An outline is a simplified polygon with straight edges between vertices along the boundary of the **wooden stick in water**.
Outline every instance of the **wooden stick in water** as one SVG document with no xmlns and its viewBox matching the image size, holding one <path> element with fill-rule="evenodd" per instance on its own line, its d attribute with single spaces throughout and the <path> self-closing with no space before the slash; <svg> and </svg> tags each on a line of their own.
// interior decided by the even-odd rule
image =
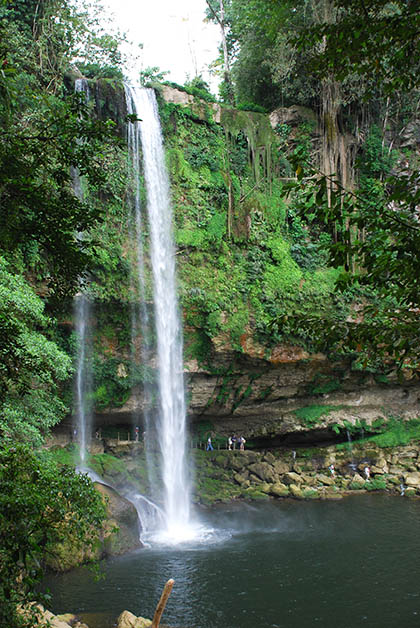
<svg viewBox="0 0 420 628">
<path fill-rule="evenodd" d="M 174 579 L 169 579 L 166 583 L 160 599 L 155 611 L 152 623 L 150 628 L 159 628 L 160 620 L 165 608 L 168 599 L 171 593 L 174 583 Z"/>
</svg>

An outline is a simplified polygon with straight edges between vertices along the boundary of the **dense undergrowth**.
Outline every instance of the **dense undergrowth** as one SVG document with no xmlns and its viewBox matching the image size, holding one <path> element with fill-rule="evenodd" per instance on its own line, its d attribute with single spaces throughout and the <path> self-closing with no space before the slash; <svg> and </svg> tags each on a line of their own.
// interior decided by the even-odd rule
<svg viewBox="0 0 420 628">
<path fill-rule="evenodd" d="M 320 226 L 300 217 L 297 210 L 298 198 L 287 198 L 282 181 L 285 168 L 291 168 L 286 150 L 280 137 L 267 126 L 268 118 L 260 114 L 227 110 L 222 113 L 222 124 L 214 124 L 209 111 L 207 119 L 201 119 L 188 108 L 161 102 L 161 111 L 165 134 L 175 213 L 181 295 L 186 319 L 188 354 L 201 360 L 208 352 L 209 341 L 222 334 L 235 351 L 243 351 L 243 338 L 248 334 L 268 348 L 280 342 L 293 343 L 312 350 L 333 350 L 333 345 L 320 330 L 326 319 L 339 322 L 348 315 L 352 295 L 335 295 L 334 288 L 339 271 L 329 268 L 319 242 L 330 236 L 320 231 Z M 302 149 L 310 135 L 306 129 L 291 147 L 290 152 Z"/>
</svg>

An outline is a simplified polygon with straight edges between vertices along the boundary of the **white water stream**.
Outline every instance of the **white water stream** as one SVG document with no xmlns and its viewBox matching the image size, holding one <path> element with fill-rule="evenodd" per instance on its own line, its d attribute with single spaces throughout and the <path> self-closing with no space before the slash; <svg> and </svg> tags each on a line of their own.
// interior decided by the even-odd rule
<svg viewBox="0 0 420 628">
<path fill-rule="evenodd" d="M 87 298 L 84 294 L 80 293 L 75 298 L 74 302 L 75 318 L 75 323 L 77 339 L 77 359 L 75 385 L 75 394 L 76 398 L 75 415 L 74 439 L 78 445 L 78 453 L 80 465 L 84 466 L 89 445 L 90 440 L 91 422 L 91 412 L 90 401 L 88 397 L 91 388 L 90 357 L 90 336 L 89 332 L 90 310 L 90 304 Z"/>
<path fill-rule="evenodd" d="M 83 466 L 85 462 L 91 434 L 90 436 L 92 422 L 91 417 L 91 402 L 88 397 L 91 390 L 91 379 L 90 356 L 91 345 L 90 330 L 90 303 L 87 297 L 83 292 L 79 292 L 74 299 L 75 325 L 77 348 L 76 376 L 75 381 L 75 414 L 73 432 L 73 440 L 77 443 L 79 463 Z M 78 169 L 73 169 L 72 174 L 74 194 L 81 200 L 83 199 L 82 181 Z M 75 79 L 75 91 L 83 94 L 87 104 L 90 98 L 87 79 Z M 84 234 L 80 233 L 76 236 L 82 240 Z"/>
<path fill-rule="evenodd" d="M 144 174 L 147 196 L 147 211 L 150 235 L 150 253 L 153 277 L 154 310 L 157 341 L 157 352 L 159 403 L 156 430 L 160 451 L 160 463 L 163 485 L 164 530 L 159 530 L 159 539 L 171 542 L 177 542 L 194 536 L 194 529 L 191 523 L 190 506 L 190 483 L 186 466 L 186 413 L 183 372 L 183 341 L 177 294 L 174 242 L 172 232 L 172 211 L 168 173 L 166 169 L 160 121 L 154 91 L 148 89 L 126 88 L 128 113 L 135 113 L 141 121 L 133 124 L 135 134 L 139 133 L 142 149 Z M 139 267 L 144 263 L 140 229 L 141 219 L 140 214 L 136 217 Z M 132 144 L 139 154 L 139 142 L 135 139 Z M 138 202 L 136 212 L 141 212 Z"/>
</svg>

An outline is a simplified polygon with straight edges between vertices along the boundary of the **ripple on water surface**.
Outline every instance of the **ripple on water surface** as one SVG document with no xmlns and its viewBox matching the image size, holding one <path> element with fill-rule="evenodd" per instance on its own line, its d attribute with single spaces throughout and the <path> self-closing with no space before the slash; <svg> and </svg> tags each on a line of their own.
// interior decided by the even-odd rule
<svg viewBox="0 0 420 628">
<path fill-rule="evenodd" d="M 179 628 L 307 628 L 319 625 L 328 628 L 400 628 L 417 628 L 420 624 L 420 541 L 418 533 L 420 502 L 380 495 L 368 495 L 349 498 L 339 502 L 311 502 L 281 501 L 258 505 L 242 503 L 212 508 L 201 516 L 202 524 L 197 537 L 174 545 L 160 543 L 102 564 L 104 578 L 96 583 L 87 569 L 79 569 L 47 580 L 54 597 L 53 610 L 57 612 L 78 612 L 92 628 L 110 628 L 121 611 L 127 609 L 136 614 L 151 617 L 166 580 L 174 577 L 175 584 L 163 618 L 169 626 Z"/>
</svg>

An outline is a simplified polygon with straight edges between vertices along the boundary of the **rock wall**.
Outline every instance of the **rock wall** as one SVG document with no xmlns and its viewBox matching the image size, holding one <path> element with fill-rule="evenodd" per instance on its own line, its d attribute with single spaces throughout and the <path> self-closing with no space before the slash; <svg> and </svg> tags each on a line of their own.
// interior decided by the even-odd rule
<svg viewBox="0 0 420 628">
<path fill-rule="evenodd" d="M 250 451 L 223 451 L 206 453 L 198 468 L 199 499 L 206 503 L 238 497 L 247 497 L 255 499 L 274 497 L 291 497 L 299 499 L 339 499 L 351 493 L 363 491 L 385 490 L 407 496 L 420 495 L 420 455 L 418 442 L 405 446 L 382 449 L 368 441 L 356 443 L 350 446 L 330 447 L 314 450 L 271 451 L 263 453 Z M 218 497 L 206 491 L 206 483 L 209 479 L 213 482 L 223 480 L 226 486 L 225 492 L 220 486 Z"/>
<path fill-rule="evenodd" d="M 407 372 L 400 381 L 396 374 L 386 377 L 376 374 L 352 370 L 350 361 L 331 362 L 322 354 L 309 354 L 300 348 L 287 345 L 275 347 L 267 357 L 261 357 L 255 348 L 247 347 L 242 355 L 216 344 L 209 360 L 211 368 L 201 365 L 195 360 L 188 360 L 185 365 L 189 417 L 194 431 L 194 425 L 204 421 L 210 422 L 215 433 L 225 436 L 235 432 L 243 434 L 247 439 L 263 439 L 266 446 L 271 439 L 279 443 L 295 437 L 308 443 L 319 440 L 323 430 L 325 439 L 334 435 L 333 428 L 362 424 L 368 426 L 378 419 L 385 421 L 390 417 L 409 419 L 420 416 L 420 385 L 416 377 Z M 97 424 L 129 424 L 136 409 L 142 412 L 142 397 L 133 395 L 121 408 L 107 410 L 97 417 Z M 319 418 L 311 420 L 311 414 L 318 409 Z"/>
<path fill-rule="evenodd" d="M 315 140 L 317 133 L 317 115 L 304 107 L 279 108 L 269 116 L 247 112 L 235 112 L 218 104 L 204 101 L 173 87 L 163 85 L 158 87 L 168 150 L 171 155 L 176 232 L 185 231 L 179 249 L 179 278 L 181 299 L 188 305 L 184 309 L 184 326 L 187 355 L 196 357 L 185 362 L 189 419 L 192 424 L 210 423 L 214 432 L 224 436 L 238 431 L 248 439 L 257 439 L 263 444 L 302 440 L 309 443 L 334 437 L 333 428 L 362 423 L 370 425 L 378 419 L 386 420 L 391 416 L 409 419 L 420 416 L 420 385 L 412 372 L 404 373 L 402 382 L 395 374 L 388 376 L 353 370 L 350 360 L 335 361 L 321 353 L 312 353 L 300 347 L 285 343 L 269 347 L 271 336 L 263 346 L 256 339 L 255 311 L 250 310 L 248 320 L 239 328 L 240 340 L 234 344 L 227 325 L 247 299 L 232 280 L 236 261 L 222 274 L 222 266 L 244 254 L 248 247 L 258 248 L 260 241 L 258 223 L 272 200 L 268 191 L 272 184 L 269 166 L 259 174 L 271 180 L 263 198 L 254 196 L 254 187 L 247 192 L 245 185 L 253 169 L 244 163 L 254 141 L 254 149 L 260 148 L 264 120 L 268 128 L 265 150 L 267 154 L 274 139 L 272 129 L 285 124 L 290 127 L 292 148 L 294 135 L 301 123 L 311 126 Z M 95 399 L 97 403 L 96 426 L 121 426 L 126 434 L 144 411 L 144 400 L 140 387 L 130 393 L 127 386 L 131 355 L 128 344 L 129 311 L 123 297 L 116 291 L 115 316 L 108 319 L 101 312 L 96 350 L 100 349 L 97 368 L 102 374 L 96 383 Z M 225 220 L 228 179 L 210 184 L 211 174 L 222 172 L 227 152 L 241 147 L 246 152 L 235 155 L 244 159 L 243 171 L 233 169 L 228 176 L 236 176 L 238 198 L 231 219 L 239 221 L 240 207 L 247 205 L 246 228 L 240 238 L 233 228 L 231 239 L 224 238 L 217 246 L 208 242 L 209 235 L 204 227 L 204 207 L 209 206 Z M 103 84 L 95 91 L 98 110 L 111 113 L 122 121 L 124 105 L 122 90 L 119 98 Z M 418 127 L 407 125 L 403 140 L 411 149 L 417 145 Z M 208 354 L 201 360 L 192 347 L 198 336 L 209 344 Z M 209 317 L 215 309 L 220 315 L 220 324 L 209 325 Z M 199 306 L 185 294 L 205 294 Z M 222 300 L 218 277 L 226 287 L 227 303 Z M 309 280 L 307 272 L 295 289 L 298 293 Z M 186 264 L 192 257 L 201 255 L 196 267 Z M 273 253 L 270 259 L 270 268 L 280 268 Z M 275 302 L 279 309 L 292 288 Z M 181 134 L 186 137 L 185 143 L 170 142 Z M 199 275 L 200 266 L 209 266 L 208 274 Z M 197 320 L 188 318 L 194 308 L 198 311 Z M 114 286 L 124 283 L 112 275 Z M 210 280 L 212 274 L 218 278 L 215 287 Z M 224 246 L 230 254 L 219 255 Z M 255 232 L 251 240 L 249 230 L 252 225 Z M 127 243 L 121 242 L 121 249 L 125 251 Z M 196 212 L 203 214 L 197 223 Z M 70 421 L 62 428 L 69 430 Z M 219 257 L 224 259 L 217 268 Z M 175 110 L 183 112 L 178 118 Z"/>
<path fill-rule="evenodd" d="M 106 518 L 101 530 L 92 532 L 94 542 L 92 546 L 83 547 L 70 541 L 54 545 L 48 555 L 47 562 L 48 567 L 56 571 L 66 571 L 87 562 L 110 556 L 119 555 L 141 547 L 139 522 L 137 512 L 134 505 L 109 486 L 96 482 L 94 487 L 102 494 L 106 507 Z"/>
<path fill-rule="evenodd" d="M 231 432 L 241 432 L 247 437 L 274 437 L 295 432 L 304 432 L 315 427 L 299 419 L 299 410 L 320 407 L 325 407 L 325 415 L 320 417 L 316 424 L 316 429 L 328 429 L 335 425 L 355 424 L 362 421 L 369 425 L 380 417 L 385 420 L 390 416 L 408 418 L 419 417 L 420 383 L 408 373 L 404 382 L 399 381 L 396 375 L 387 378 L 357 371 L 352 371 L 350 362 L 330 362 L 322 354 L 310 355 L 296 347 L 280 346 L 274 349 L 267 360 L 247 354 L 239 357 L 229 353 L 215 354 L 213 363 L 215 367 L 225 365 L 225 372 L 219 375 L 199 367 L 197 363 L 187 363 L 188 373 L 189 409 L 193 420 L 208 418 L 213 422 L 216 431 L 226 435 Z"/>
</svg>

